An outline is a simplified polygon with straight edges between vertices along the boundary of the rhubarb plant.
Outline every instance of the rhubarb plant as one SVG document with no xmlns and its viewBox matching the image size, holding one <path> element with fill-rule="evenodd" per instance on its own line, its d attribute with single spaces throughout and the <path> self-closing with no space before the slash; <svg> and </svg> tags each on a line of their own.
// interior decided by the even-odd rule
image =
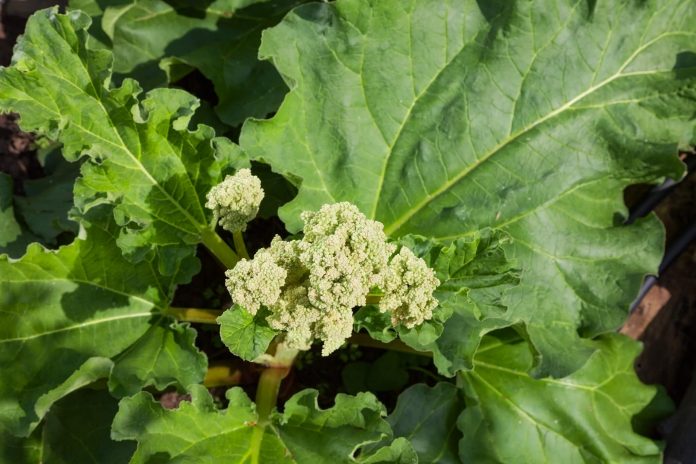
<svg viewBox="0 0 696 464">
<path fill-rule="evenodd" d="M 155 0 L 103 1 L 78 0 L 63 14 L 56 8 L 39 11 L 29 19 L 10 66 L 0 69 L 0 110 L 19 113 L 21 127 L 63 155 L 60 169 L 46 171 L 61 188 L 35 187 L 15 196 L 11 177 L 0 176 L 0 452 L 3 462 L 220 462 L 249 463 L 660 462 L 662 446 L 650 431 L 670 410 L 669 400 L 658 388 L 641 384 L 632 368 L 639 344 L 616 333 L 645 275 L 656 272 L 664 241 L 663 227 L 654 215 L 625 226 L 624 188 L 684 175 L 677 151 L 696 143 L 696 4 L 687 0 L 563 0 L 480 2 L 338 0 L 334 2 L 215 1 L 205 5 Z M 164 399 L 178 391 L 176 408 Z M 223 287 L 214 299 L 211 280 Z"/>
</svg>

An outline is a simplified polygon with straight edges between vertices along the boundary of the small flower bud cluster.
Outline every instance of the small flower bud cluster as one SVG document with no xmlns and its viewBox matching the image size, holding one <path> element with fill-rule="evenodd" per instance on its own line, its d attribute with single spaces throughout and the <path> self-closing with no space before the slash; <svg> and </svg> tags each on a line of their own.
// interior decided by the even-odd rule
<svg viewBox="0 0 696 464">
<path fill-rule="evenodd" d="M 307 350 L 315 339 L 323 343 L 322 355 L 327 355 L 339 348 L 353 331 L 353 307 L 365 306 L 367 295 L 373 287 L 385 290 L 384 304 L 380 303 L 380 309 L 391 313 L 393 323 L 412 327 L 430 318 L 437 301 L 432 295 L 439 282 L 427 264 L 405 247 L 395 254 L 397 247 L 388 242 L 381 223 L 367 219 L 354 205 L 345 202 L 324 206 L 317 212 L 306 212 L 301 216 L 305 223 L 303 239 L 285 242 L 276 236 L 268 248 L 258 251 L 253 260 L 243 260 L 226 273 L 228 289 L 235 302 L 254 315 L 263 304 L 271 311 L 266 320 L 273 329 L 286 331 L 286 342 L 290 348 Z"/>
<path fill-rule="evenodd" d="M 408 248 L 402 247 L 399 251 L 391 260 L 389 264 L 390 271 L 387 275 L 384 286 L 384 296 L 379 302 L 380 310 L 390 312 L 393 326 L 401 324 L 408 328 L 412 328 L 432 318 L 434 310 L 438 302 L 433 296 L 433 293 L 440 283 L 433 271 L 422 259 L 418 257 Z"/>
<path fill-rule="evenodd" d="M 223 228 L 231 232 L 240 232 L 245 230 L 248 222 L 255 218 L 258 213 L 259 207 L 264 195 L 260 179 L 252 174 L 249 169 L 241 169 L 233 175 L 229 175 L 219 184 L 212 188 L 208 194 L 205 206 L 213 211 L 216 219 Z"/>
</svg>

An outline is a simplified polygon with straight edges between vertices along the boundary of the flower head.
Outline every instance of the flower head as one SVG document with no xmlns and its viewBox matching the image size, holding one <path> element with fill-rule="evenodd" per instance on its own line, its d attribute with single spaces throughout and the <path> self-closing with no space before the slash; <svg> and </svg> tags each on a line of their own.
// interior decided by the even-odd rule
<svg viewBox="0 0 696 464">
<path fill-rule="evenodd" d="M 381 223 L 367 219 L 355 205 L 345 202 L 323 206 L 318 212 L 306 212 L 301 215 L 305 222 L 304 237 L 300 245 L 300 259 L 309 271 L 309 299 L 315 306 L 328 310 L 338 307 L 349 308 L 365 305 L 366 296 L 371 288 L 381 284 L 383 271 L 387 266 L 389 258 L 396 248 L 393 244 L 388 243 Z"/>
<path fill-rule="evenodd" d="M 437 300 L 433 297 L 433 293 L 440 283 L 434 272 L 422 259 L 418 257 L 408 248 L 402 247 L 399 252 L 391 260 L 389 264 L 389 271 L 384 284 L 384 295 L 380 301 L 379 306 L 381 311 L 390 312 L 393 326 L 401 324 L 408 328 L 412 328 L 432 318 L 432 312 L 438 304 Z"/>
<path fill-rule="evenodd" d="M 434 274 L 424 261 L 404 247 L 395 256 L 396 246 L 388 242 L 381 223 L 368 219 L 352 204 L 344 202 L 323 206 L 319 211 L 303 213 L 304 235 L 301 240 L 285 241 L 276 236 L 269 247 L 258 252 L 252 261 L 241 260 L 234 269 L 227 272 L 227 287 L 235 302 L 254 315 L 262 305 L 271 311 L 267 318 L 269 326 L 285 333 L 285 342 L 290 348 L 307 350 L 315 339 L 323 342 L 322 354 L 327 355 L 339 348 L 351 334 L 353 329 L 353 308 L 365 305 L 367 295 L 373 287 L 385 290 L 385 296 L 380 306 L 381 310 L 391 312 L 394 325 L 401 324 L 412 327 L 432 317 L 432 311 L 437 303 L 432 293 L 439 283 Z"/>
<path fill-rule="evenodd" d="M 253 260 L 241 259 L 234 268 L 226 271 L 226 286 L 234 301 L 253 315 L 260 309 L 261 305 L 270 306 L 277 302 L 281 293 L 281 289 L 285 283 L 287 272 L 284 267 L 278 265 L 272 253 L 268 250 L 262 249 L 257 252 Z"/>
<path fill-rule="evenodd" d="M 212 188 L 208 194 L 205 206 L 213 211 L 216 219 L 224 229 L 233 232 L 244 231 L 248 222 L 252 220 L 258 213 L 259 207 L 264 195 L 260 179 L 252 174 L 249 169 L 240 169 L 236 174 L 226 176 L 224 181 Z"/>
</svg>

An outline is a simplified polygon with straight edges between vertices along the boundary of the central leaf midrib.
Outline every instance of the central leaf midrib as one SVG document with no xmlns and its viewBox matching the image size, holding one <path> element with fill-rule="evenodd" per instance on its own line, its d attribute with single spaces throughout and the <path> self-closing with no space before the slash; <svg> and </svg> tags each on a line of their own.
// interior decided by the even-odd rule
<svg viewBox="0 0 696 464">
<path fill-rule="evenodd" d="M 95 101 L 105 116 L 105 118 L 109 123 L 109 127 L 116 136 L 119 143 L 112 141 L 90 131 L 85 128 L 71 119 L 72 123 L 86 132 L 91 134 L 105 142 L 110 144 L 126 154 L 133 162 L 137 169 L 142 172 L 155 188 L 157 188 L 187 219 L 199 231 L 207 225 L 201 224 L 168 193 L 150 173 L 139 160 L 130 150 L 124 141 L 109 113 L 98 96 L 99 95 L 91 78 L 89 71 L 82 59 L 78 60 L 83 67 L 93 91 L 93 94 L 88 93 L 71 81 L 63 76 L 55 73 L 48 73 L 58 78 L 76 89 L 80 92 L 85 94 Z M 188 174 L 186 177 L 195 193 L 195 188 Z M 203 213 L 200 202 L 197 202 L 201 213 Z M 110 89 L 105 91 L 110 94 Z M 186 231 L 185 229 L 178 228 L 181 230 Z"/>
<path fill-rule="evenodd" d="M 64 327 L 27 336 L 4 339 L 0 339 L 0 344 L 16 342 L 23 342 L 63 332 L 69 332 L 74 330 L 115 321 L 148 317 L 152 317 L 153 313 L 149 311 L 145 312 L 121 314 L 117 316 L 113 316 L 105 318 L 91 320 L 87 322 Z"/>
<path fill-rule="evenodd" d="M 600 88 L 616 79 L 621 74 L 616 74 L 610 78 L 580 94 L 563 105 L 527 126 L 510 135 L 462 171 L 433 192 L 425 196 L 423 200 L 387 226 L 385 224 L 385 231 L 388 235 L 392 235 L 397 231 L 409 220 L 431 202 L 446 192 L 452 187 L 484 163 L 500 152 L 508 145 L 545 122 L 561 114 L 571 106 L 589 95 Z"/>
<path fill-rule="evenodd" d="M 596 85 L 591 86 L 559 107 L 528 125 L 509 135 L 473 163 L 462 170 L 462 171 L 433 192 L 427 195 L 417 204 L 388 225 L 385 223 L 385 232 L 390 236 L 397 231 L 409 220 L 431 202 L 443 194 L 473 171 L 513 142 L 534 129 L 568 110 L 576 103 L 619 78 L 640 75 L 651 75 L 665 70 L 638 71 L 631 73 L 623 73 L 626 67 L 643 51 L 665 37 L 675 35 L 692 35 L 685 31 L 675 31 L 664 33 L 638 47 L 618 69 L 616 73 Z"/>
<path fill-rule="evenodd" d="M 485 379 L 480 375 L 473 371 L 466 374 L 475 377 L 482 383 L 492 392 L 501 398 L 503 402 L 508 403 L 513 410 L 517 411 L 517 415 L 524 418 L 534 426 L 538 430 L 542 428 L 561 438 L 576 449 L 577 451 L 584 450 L 590 453 L 597 458 L 601 460 L 602 456 L 598 455 L 593 451 L 582 445 L 574 442 L 571 438 L 561 433 L 550 426 L 534 417 L 527 411 Z M 540 449 L 545 450 L 543 440 L 539 439 Z"/>
</svg>

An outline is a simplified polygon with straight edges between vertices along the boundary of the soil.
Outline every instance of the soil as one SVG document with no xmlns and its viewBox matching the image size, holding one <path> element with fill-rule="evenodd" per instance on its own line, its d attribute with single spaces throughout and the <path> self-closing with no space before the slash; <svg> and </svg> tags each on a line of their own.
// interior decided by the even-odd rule
<svg viewBox="0 0 696 464">
<path fill-rule="evenodd" d="M 18 180 L 43 176 L 43 171 L 34 151 L 34 136 L 20 131 L 17 125 L 17 118 L 14 114 L 0 115 L 0 171 L 11 175 L 15 180 L 15 193 L 22 194 L 22 183 Z M 26 22 L 23 18 L 7 17 L 0 22 L 0 65 L 7 66 L 11 62 L 12 49 L 18 35 L 22 33 Z"/>
<path fill-rule="evenodd" d="M 636 369 L 641 380 L 650 384 L 658 383 L 664 386 L 672 398 L 678 401 L 684 396 L 696 369 L 696 359 L 693 355 L 696 351 L 696 276 L 693 270 L 696 263 L 696 241 L 692 243 L 671 266 L 667 268 L 656 284 L 629 318 L 621 331 L 626 334 L 642 341 L 646 345 L 636 364 Z M 665 225 L 667 236 L 666 250 L 673 245 L 681 233 L 696 221 L 696 174 L 692 174 L 680 183 L 663 203 L 659 204 L 655 211 Z"/>
</svg>

